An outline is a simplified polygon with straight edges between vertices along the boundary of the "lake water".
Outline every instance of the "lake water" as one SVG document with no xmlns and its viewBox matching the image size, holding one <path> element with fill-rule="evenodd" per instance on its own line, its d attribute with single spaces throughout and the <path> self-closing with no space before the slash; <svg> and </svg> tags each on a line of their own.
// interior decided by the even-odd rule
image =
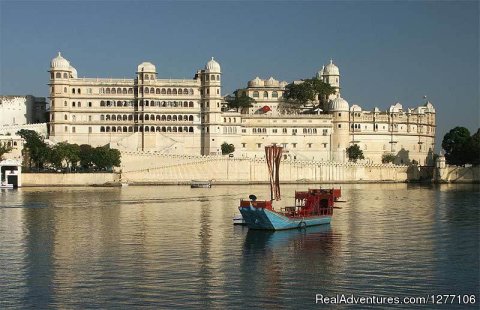
<svg viewBox="0 0 480 310">
<path fill-rule="evenodd" d="M 268 193 L 268 186 L 215 186 L 210 189 L 193 189 L 183 186 L 103 188 L 27 188 L 0 192 L 0 308 L 127 308 L 144 307 L 161 309 L 168 308 L 245 308 L 252 307 L 268 309 L 295 308 L 320 308 L 326 305 L 316 304 L 316 294 L 331 296 L 342 294 L 359 296 L 411 297 L 445 294 L 476 295 L 475 307 L 479 305 L 479 213 L 480 185 L 455 185 L 427 186 L 400 184 L 342 185 L 343 198 L 348 202 L 339 204 L 331 224 L 308 229 L 279 232 L 248 231 L 246 227 L 232 226 L 232 216 L 237 212 L 238 200 L 254 193 L 261 199 Z M 282 204 L 292 203 L 294 192 L 309 186 L 282 186 Z M 432 305 L 421 308 L 439 308 Z"/>
</svg>

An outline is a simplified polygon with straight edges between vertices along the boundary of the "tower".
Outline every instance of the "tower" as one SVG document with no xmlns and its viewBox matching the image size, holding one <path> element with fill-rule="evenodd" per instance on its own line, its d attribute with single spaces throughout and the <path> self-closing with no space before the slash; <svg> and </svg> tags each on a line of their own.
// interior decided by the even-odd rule
<svg viewBox="0 0 480 310">
<path fill-rule="evenodd" d="M 324 82 L 329 84 L 335 89 L 335 93 L 331 95 L 330 95 L 328 99 L 332 100 L 340 96 L 340 78 L 339 69 L 333 62 L 333 60 L 330 60 L 330 63 L 322 68 L 317 75 L 321 76 Z"/>
<path fill-rule="evenodd" d="M 331 160 L 338 162 L 346 162 L 346 148 L 348 148 L 350 143 L 349 126 L 349 105 L 347 101 L 339 96 L 329 102 L 329 111 L 332 115 L 333 131 L 331 137 Z"/>
<path fill-rule="evenodd" d="M 50 80 L 49 84 L 50 88 L 49 96 L 50 102 L 50 125 L 49 130 L 51 136 L 58 137 L 63 141 L 68 140 L 69 131 L 70 129 L 68 124 L 70 120 L 69 106 L 71 78 L 77 78 L 77 70 L 70 65 L 69 61 L 62 57 L 61 53 L 59 51 L 58 54 L 51 62 L 50 67 Z"/>
<path fill-rule="evenodd" d="M 200 70 L 202 104 L 201 102 L 202 114 L 201 118 L 202 122 L 202 155 L 221 154 L 220 146 L 223 141 L 220 141 L 221 135 L 220 127 L 221 123 L 221 103 L 222 99 L 221 94 L 221 68 L 219 63 L 212 58 L 206 63 L 204 70 Z"/>
</svg>

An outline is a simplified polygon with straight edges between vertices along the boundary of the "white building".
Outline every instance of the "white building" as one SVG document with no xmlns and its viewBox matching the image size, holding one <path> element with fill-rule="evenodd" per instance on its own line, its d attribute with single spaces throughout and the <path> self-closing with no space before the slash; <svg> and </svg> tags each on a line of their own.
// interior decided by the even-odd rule
<svg viewBox="0 0 480 310">
<path fill-rule="evenodd" d="M 283 95 L 287 82 L 280 82 L 272 77 L 265 80 L 258 77 L 248 82 L 247 87 L 239 91 L 256 100 L 254 107 L 245 111 L 222 111 L 221 76 L 221 66 L 212 58 L 202 70 L 197 70 L 193 79 L 162 79 L 158 77 L 156 67 L 147 61 L 139 65 L 133 79 L 79 78 L 76 69 L 60 54 L 51 61 L 50 78 L 50 98 L 51 102 L 50 129 L 50 140 L 98 146 L 108 144 L 123 150 L 156 151 L 166 153 L 206 155 L 221 153 L 221 144 L 225 142 L 235 146 L 234 156 L 263 157 L 265 146 L 273 143 L 284 146 L 287 156 L 303 160 L 346 161 L 346 148 L 357 143 L 363 151 L 367 160 L 380 163 L 383 154 L 392 153 L 398 156 L 398 163 L 407 163 L 414 159 L 424 165 L 434 146 L 435 128 L 435 111 L 431 103 L 411 109 L 404 109 L 401 104 L 395 104 L 387 111 L 364 111 L 357 105 L 351 105 L 341 97 L 340 72 L 332 60 L 317 73 L 317 77 L 336 88 L 323 112 L 316 114 L 288 114 L 282 108 Z"/>
</svg>

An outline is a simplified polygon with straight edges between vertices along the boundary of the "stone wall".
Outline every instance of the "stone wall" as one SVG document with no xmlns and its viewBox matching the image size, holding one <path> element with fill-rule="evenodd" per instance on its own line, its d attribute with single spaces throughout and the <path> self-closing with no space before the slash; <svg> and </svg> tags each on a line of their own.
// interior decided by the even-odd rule
<svg viewBox="0 0 480 310">
<path fill-rule="evenodd" d="M 212 180 L 216 183 L 259 183 L 268 182 L 267 166 L 264 159 L 246 158 L 231 158 L 224 156 L 204 156 L 169 155 L 150 153 L 122 153 L 122 182 L 135 183 L 188 183 L 192 180 Z M 283 160 L 281 164 L 280 173 L 281 182 L 304 183 L 382 182 L 407 182 L 407 166 L 368 164 L 341 163 L 313 161 Z"/>
<path fill-rule="evenodd" d="M 82 186 L 101 185 L 119 183 L 120 176 L 115 173 L 22 173 L 22 187 L 31 186 Z"/>
<path fill-rule="evenodd" d="M 480 166 L 463 167 L 459 167 L 455 166 L 446 165 L 441 167 L 437 167 L 435 172 L 434 181 L 440 183 L 480 183 Z"/>
</svg>

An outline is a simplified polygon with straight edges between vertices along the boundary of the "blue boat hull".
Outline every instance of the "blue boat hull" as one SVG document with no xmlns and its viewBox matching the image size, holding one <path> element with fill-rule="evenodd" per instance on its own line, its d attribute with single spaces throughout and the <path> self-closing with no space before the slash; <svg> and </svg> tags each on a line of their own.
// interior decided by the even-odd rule
<svg viewBox="0 0 480 310">
<path fill-rule="evenodd" d="M 244 207 L 240 207 L 239 209 L 249 229 L 270 230 L 282 230 L 308 227 L 317 225 L 328 224 L 331 222 L 331 215 L 321 216 L 317 216 L 305 218 L 289 218 L 280 214 L 264 208 Z"/>
</svg>

